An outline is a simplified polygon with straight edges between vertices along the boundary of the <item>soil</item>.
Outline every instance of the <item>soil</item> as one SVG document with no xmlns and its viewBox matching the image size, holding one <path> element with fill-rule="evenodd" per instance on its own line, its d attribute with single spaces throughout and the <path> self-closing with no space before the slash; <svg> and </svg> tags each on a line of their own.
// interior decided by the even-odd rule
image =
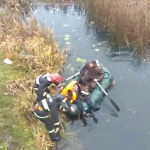
<svg viewBox="0 0 150 150">
<path fill-rule="evenodd" d="M 20 146 L 17 142 L 13 141 L 12 141 L 11 137 L 7 131 L 3 131 L 0 136 L 0 138 L 1 138 L 3 142 L 7 144 L 7 149 L 10 150 L 15 150 L 20 148 Z"/>
</svg>

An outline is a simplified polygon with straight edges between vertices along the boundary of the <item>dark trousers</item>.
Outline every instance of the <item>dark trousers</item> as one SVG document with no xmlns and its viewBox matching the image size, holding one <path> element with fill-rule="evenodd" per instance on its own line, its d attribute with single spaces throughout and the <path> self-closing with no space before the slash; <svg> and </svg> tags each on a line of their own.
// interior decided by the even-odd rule
<svg viewBox="0 0 150 150">
<path fill-rule="evenodd" d="M 80 112 L 80 114 L 83 114 L 85 111 L 81 100 L 79 99 L 78 99 L 74 101 L 74 104 L 76 104 Z M 84 99 L 85 103 L 86 102 L 88 106 L 88 110 L 90 113 L 93 108 L 93 105 L 91 100 L 89 96 L 86 96 Z"/>
<path fill-rule="evenodd" d="M 57 108 L 59 109 L 61 105 L 62 101 L 65 97 L 65 96 L 61 94 L 57 94 L 57 95 L 52 97 L 52 100 L 57 103 Z"/>
<path fill-rule="evenodd" d="M 76 104 L 76 105 L 78 108 L 81 115 L 83 115 L 83 114 L 85 111 L 81 100 L 79 99 L 77 99 L 72 103 Z"/>
<path fill-rule="evenodd" d="M 84 101 L 87 103 L 88 107 L 88 112 L 91 112 L 93 109 L 93 104 L 90 97 L 89 96 L 85 96 Z"/>
<path fill-rule="evenodd" d="M 49 117 L 48 116 L 46 112 L 44 111 L 35 110 L 36 115 L 35 113 L 35 115 L 39 120 L 45 124 L 45 126 L 47 129 L 49 133 L 50 138 L 51 138 L 55 137 L 55 133 L 51 131 L 54 131 L 54 126 L 51 118 Z M 50 133 L 51 132 L 53 133 Z"/>
<path fill-rule="evenodd" d="M 57 103 L 55 102 L 51 102 L 49 106 L 50 110 L 51 118 L 53 119 L 54 123 L 60 122 L 59 121 L 59 120 L 57 108 Z"/>
<path fill-rule="evenodd" d="M 57 135 L 53 132 L 51 131 L 54 131 L 54 126 L 52 120 L 53 118 L 54 123 L 60 122 L 59 121 L 59 120 L 57 112 L 57 106 L 56 102 L 51 102 L 51 106 L 50 104 L 49 107 L 51 111 L 51 118 L 49 117 L 47 112 L 43 109 L 42 110 L 36 109 L 34 113 L 35 113 L 35 115 L 40 121 L 44 123 L 49 133 L 49 136 L 52 138 L 56 136 Z"/>
</svg>

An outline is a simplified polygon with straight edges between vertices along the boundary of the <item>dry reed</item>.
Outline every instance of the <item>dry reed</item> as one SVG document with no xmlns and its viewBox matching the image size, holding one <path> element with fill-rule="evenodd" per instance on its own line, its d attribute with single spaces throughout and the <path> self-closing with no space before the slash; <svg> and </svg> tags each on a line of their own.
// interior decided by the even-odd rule
<svg viewBox="0 0 150 150">
<path fill-rule="evenodd" d="M 42 26 L 39 26 L 36 21 L 34 17 L 35 16 L 28 17 L 23 23 L 23 21 L 19 14 L 20 11 L 16 8 L 11 8 L 13 9 L 9 9 L 9 11 L 5 11 L 5 14 L 1 12 L 0 17 L 1 22 L 0 29 L 1 32 L 0 37 L 1 42 L 0 45 L 0 49 L 4 52 L 6 57 L 13 61 L 15 67 L 22 68 L 22 71 L 23 69 L 25 73 L 29 73 L 33 78 L 39 74 L 49 72 L 57 72 L 61 71 L 65 63 L 65 57 L 63 49 L 62 51 L 58 50 L 58 44 L 57 44 L 53 35 L 53 31 L 50 29 L 46 29 Z M 7 7 L 6 10 L 8 9 Z"/>
<path fill-rule="evenodd" d="M 140 56 L 144 56 L 147 51 L 149 50 L 150 38 L 150 1 L 148 0 L 125 0 L 127 1 L 119 0 L 93 0 L 95 1 L 86 0 L 86 6 L 90 16 L 94 17 L 100 20 L 99 24 L 100 28 L 109 32 L 112 36 L 112 40 L 116 42 L 118 46 L 124 46 L 129 45 L 134 47 L 135 49 L 133 53 L 136 55 Z"/>
<path fill-rule="evenodd" d="M 42 73 L 50 72 L 57 72 L 61 71 L 65 63 L 65 58 L 64 51 L 60 51 L 54 37 L 51 29 L 46 29 L 39 26 L 33 16 L 23 22 L 23 20 L 20 16 L 20 5 L 16 3 L 12 4 L 7 3 L 4 7 L 4 11 L 0 9 L 0 49 L 3 54 L 13 62 L 13 66 L 20 69 L 25 73 L 22 79 L 6 83 L 8 91 L 4 95 L 12 94 L 17 96 L 15 105 L 14 109 L 15 111 L 15 115 L 24 114 L 24 115 L 28 121 L 27 121 L 30 125 L 34 134 L 36 144 L 45 149 L 54 145 L 50 140 L 47 133 L 45 128 L 41 122 L 36 120 L 33 114 L 33 106 L 35 99 L 35 95 L 32 95 L 30 86 L 34 77 Z M 69 133 L 66 126 L 66 118 L 64 114 L 60 113 L 60 120 L 62 129 L 61 131 L 61 135 L 66 138 L 72 139 L 72 134 Z"/>
</svg>

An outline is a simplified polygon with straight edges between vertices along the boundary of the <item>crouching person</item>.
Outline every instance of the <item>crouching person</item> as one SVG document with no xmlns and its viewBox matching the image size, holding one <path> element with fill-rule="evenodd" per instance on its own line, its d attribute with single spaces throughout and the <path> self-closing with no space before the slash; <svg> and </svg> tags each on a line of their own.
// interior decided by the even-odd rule
<svg viewBox="0 0 150 150">
<path fill-rule="evenodd" d="M 53 102 L 53 97 L 51 98 L 46 98 L 42 100 L 38 103 L 35 106 L 35 108 L 34 113 L 37 118 L 42 122 L 44 123 L 48 131 L 50 137 L 53 142 L 56 142 L 60 140 L 62 138 L 58 135 L 59 129 L 59 123 L 60 125 L 57 111 L 57 104 L 54 100 Z M 51 117 L 47 114 L 50 112 L 51 113 Z M 53 123 L 54 121 L 54 125 Z"/>
<path fill-rule="evenodd" d="M 74 112 L 74 107 L 73 109 L 72 104 L 76 104 L 76 107 L 77 105 L 79 111 L 81 115 L 81 118 L 85 126 L 86 124 L 87 126 L 87 122 L 85 118 L 86 116 L 87 118 L 87 113 L 86 113 L 82 104 L 82 102 L 79 98 L 79 97 L 81 93 L 81 89 L 80 84 L 76 81 L 72 81 L 62 90 L 61 94 L 64 95 L 65 99 L 65 100 L 67 104 L 70 108 L 70 111 L 73 112 Z"/>
<path fill-rule="evenodd" d="M 48 72 L 47 74 L 38 76 L 35 80 L 34 82 L 32 92 L 34 88 L 35 91 L 37 96 L 37 97 L 36 101 L 38 102 L 43 99 L 50 96 L 50 91 L 48 87 L 49 86 L 53 83 L 54 84 L 57 86 L 57 84 L 58 86 L 60 81 L 61 83 L 61 76 L 57 73 L 49 74 Z M 49 96 L 46 95 L 48 94 Z"/>
</svg>

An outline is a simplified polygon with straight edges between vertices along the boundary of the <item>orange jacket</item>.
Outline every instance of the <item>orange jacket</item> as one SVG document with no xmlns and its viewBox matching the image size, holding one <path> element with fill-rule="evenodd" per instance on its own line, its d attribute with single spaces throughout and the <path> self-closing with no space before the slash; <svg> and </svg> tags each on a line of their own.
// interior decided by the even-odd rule
<svg viewBox="0 0 150 150">
<path fill-rule="evenodd" d="M 66 97 L 64 98 L 67 99 L 69 89 L 71 92 L 72 90 L 72 97 L 70 101 L 70 103 L 72 103 L 76 100 L 77 96 L 76 92 L 74 91 L 73 90 L 73 85 L 77 83 L 78 85 L 78 82 L 77 81 L 73 81 L 71 82 L 65 87 L 61 93 L 62 94 Z"/>
</svg>

